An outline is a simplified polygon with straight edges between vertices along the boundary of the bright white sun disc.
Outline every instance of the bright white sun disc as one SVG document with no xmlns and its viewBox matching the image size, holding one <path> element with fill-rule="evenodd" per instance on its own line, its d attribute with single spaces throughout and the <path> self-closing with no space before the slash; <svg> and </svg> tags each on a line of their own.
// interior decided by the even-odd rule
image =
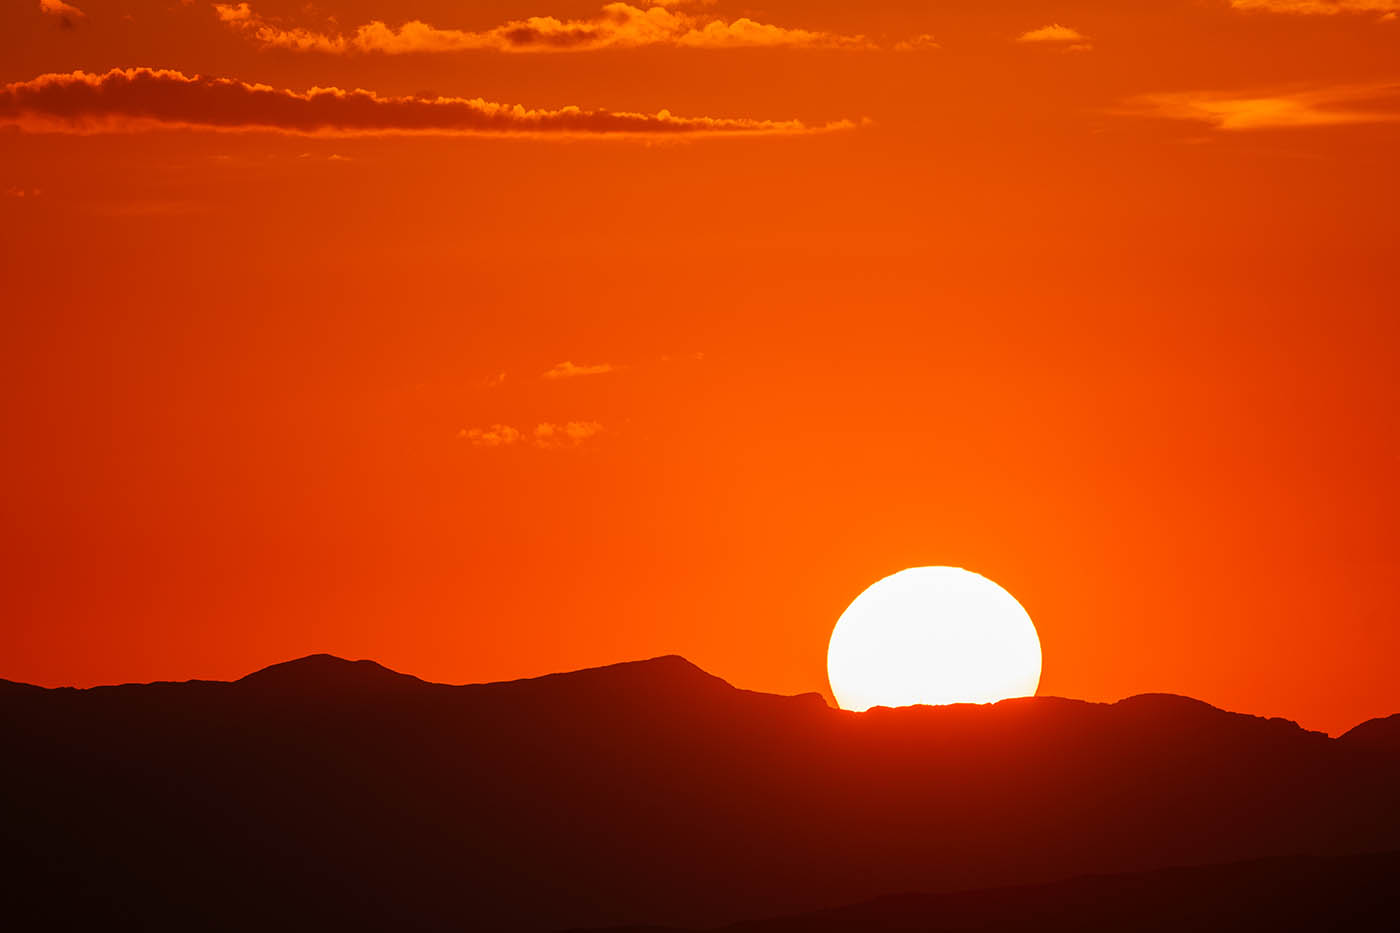
<svg viewBox="0 0 1400 933">
<path fill-rule="evenodd" d="M 842 709 L 861 711 L 877 706 L 895 707 L 919 704 L 986 703 L 1035 694 L 1043 665 L 1039 639 L 1029 615 L 1010 593 L 984 576 L 955 567 L 918 567 L 904 570 L 877 582 L 860 594 L 842 614 L 832 633 L 828 653 L 828 674 L 833 694 Z"/>
</svg>

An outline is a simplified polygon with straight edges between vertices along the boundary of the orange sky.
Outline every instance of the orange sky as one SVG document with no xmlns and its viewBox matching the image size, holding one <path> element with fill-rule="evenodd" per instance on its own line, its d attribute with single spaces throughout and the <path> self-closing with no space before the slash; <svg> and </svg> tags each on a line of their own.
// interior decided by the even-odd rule
<svg viewBox="0 0 1400 933">
<path fill-rule="evenodd" d="M 675 4 L 664 10 L 567 0 L 257 2 L 219 7 L 204 0 L 22 0 L 0 9 L 0 250 L 5 298 L 0 676 L 48 685 L 237 676 L 274 661 L 323 650 L 450 682 L 502 679 L 674 652 L 744 688 L 826 692 L 825 643 L 838 614 L 865 585 L 904 566 L 945 562 L 981 571 L 1014 592 L 1038 625 L 1046 657 L 1041 692 L 1099 700 L 1165 690 L 1334 732 L 1400 708 L 1398 617 L 1400 282 L 1400 0 L 1211 0 Z"/>
</svg>

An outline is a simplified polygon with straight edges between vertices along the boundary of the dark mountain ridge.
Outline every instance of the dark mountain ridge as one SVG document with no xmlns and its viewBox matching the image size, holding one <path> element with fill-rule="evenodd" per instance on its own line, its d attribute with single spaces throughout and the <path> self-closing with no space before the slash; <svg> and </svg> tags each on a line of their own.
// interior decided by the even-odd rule
<svg viewBox="0 0 1400 933">
<path fill-rule="evenodd" d="M 712 933 L 1038 933 L 1174 933 L 1187 929 L 1203 933 L 1238 933 L 1243 930 L 1294 931 L 1345 930 L 1354 933 L 1395 930 L 1400 916 L 1400 852 L 1325 857 L 1309 856 L 1278 857 L 1221 865 L 1160 869 L 1148 872 L 1084 876 L 1046 884 L 998 888 L 939 895 L 905 894 L 804 914 L 737 923 Z M 654 927 L 609 927 L 591 933 L 698 933 Z"/>
<path fill-rule="evenodd" d="M 143 929 L 541 930 L 628 923 L 700 926 L 836 905 L 904 891 L 936 892 L 1273 855 L 1345 853 L 1400 848 L 1400 745 L 1391 729 L 1366 724 L 1365 741 L 1305 731 L 1289 721 L 1232 714 L 1187 698 L 1148 694 L 1109 704 L 1036 697 L 991 705 L 838 711 L 813 694 L 784 697 L 738 690 L 676 656 L 517 681 L 463 686 L 434 685 L 374 664 L 318 655 L 264 669 L 239 680 L 48 690 L 0 683 L 0 741 L 10 763 L 0 776 L 7 903 L 45 928 Z"/>
</svg>

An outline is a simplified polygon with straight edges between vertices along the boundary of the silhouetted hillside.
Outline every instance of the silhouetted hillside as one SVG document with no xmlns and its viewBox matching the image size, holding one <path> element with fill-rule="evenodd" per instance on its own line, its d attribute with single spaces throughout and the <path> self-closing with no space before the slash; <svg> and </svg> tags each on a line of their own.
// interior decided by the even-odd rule
<svg viewBox="0 0 1400 933">
<path fill-rule="evenodd" d="M 1355 727 L 1340 737 L 1340 741 L 1351 746 L 1387 753 L 1394 756 L 1400 756 L 1400 714 L 1394 714 L 1388 717 L 1369 720 Z"/>
<path fill-rule="evenodd" d="M 853 714 L 831 709 L 817 696 L 784 697 L 741 691 L 675 657 L 507 683 L 450 687 L 323 655 L 272 667 L 235 682 L 134 685 L 78 690 L 0 689 L 5 901 L 24 928 L 131 930 L 541 930 L 633 923 L 701 926 L 821 908 L 906 891 L 938 892 L 1275 855 L 1345 853 L 1400 848 L 1399 762 L 1367 742 L 1334 740 L 1284 721 L 1233 714 L 1184 698 L 1148 694 L 1111 705 L 1047 698 L 979 706 L 923 707 Z"/>
<path fill-rule="evenodd" d="M 719 933 L 1020 933 L 1025 930 L 1040 933 L 1175 933 L 1181 931 L 1236 933 L 1243 930 L 1294 931 L 1394 931 L 1400 921 L 1400 852 L 1355 856 L 1274 858 L 1217 866 L 1166 869 L 1142 873 L 1088 876 L 1043 885 L 999 888 L 942 895 L 901 895 L 803 915 L 744 922 L 723 928 Z M 671 927 L 609 927 L 605 933 L 682 933 Z"/>
<path fill-rule="evenodd" d="M 349 661 L 326 654 L 318 654 L 270 666 L 248 675 L 235 682 L 240 687 L 270 693 L 282 693 L 293 696 L 361 695 L 410 690 L 433 686 L 415 677 L 390 670 L 375 662 L 367 660 Z"/>
</svg>

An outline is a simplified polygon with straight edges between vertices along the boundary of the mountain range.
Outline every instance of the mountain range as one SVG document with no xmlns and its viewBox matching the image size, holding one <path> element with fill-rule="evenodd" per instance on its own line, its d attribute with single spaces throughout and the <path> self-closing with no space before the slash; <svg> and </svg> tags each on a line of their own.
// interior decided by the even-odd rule
<svg viewBox="0 0 1400 933">
<path fill-rule="evenodd" d="M 1230 713 L 1178 695 L 1141 695 L 1108 705 L 1043 696 L 992 704 L 840 712 L 814 694 L 786 697 L 739 690 L 675 656 L 513 682 L 460 686 L 429 683 L 375 664 L 318 655 L 266 668 L 239 680 L 49 689 L 0 680 L 0 785 L 4 912 L 24 929 L 530 931 L 630 925 L 689 929 L 742 922 L 742 930 L 966 929 L 933 924 L 983 897 L 1004 905 L 1000 929 L 1018 929 L 1014 904 L 1039 917 L 1038 898 L 1113 904 L 1126 883 L 1151 905 L 1194 877 L 1200 905 L 1231 878 L 1250 891 L 1326 876 L 1395 877 L 1394 856 L 1340 857 L 1400 849 L 1400 715 L 1372 720 L 1335 739 L 1282 720 Z M 877 925 L 867 900 L 896 896 L 903 927 Z"/>
<path fill-rule="evenodd" d="M 1079 877 L 1047 884 L 995 888 L 940 895 L 912 894 L 885 897 L 846 907 L 727 925 L 714 933 L 985 933 L 1176 933 L 1180 931 L 1300 933 L 1334 930 L 1356 933 L 1388 933 L 1400 926 L 1400 852 L 1329 857 L 1303 856 L 1268 858 L 1228 864 Z M 674 927 L 607 927 L 608 933 L 684 933 Z"/>
</svg>

